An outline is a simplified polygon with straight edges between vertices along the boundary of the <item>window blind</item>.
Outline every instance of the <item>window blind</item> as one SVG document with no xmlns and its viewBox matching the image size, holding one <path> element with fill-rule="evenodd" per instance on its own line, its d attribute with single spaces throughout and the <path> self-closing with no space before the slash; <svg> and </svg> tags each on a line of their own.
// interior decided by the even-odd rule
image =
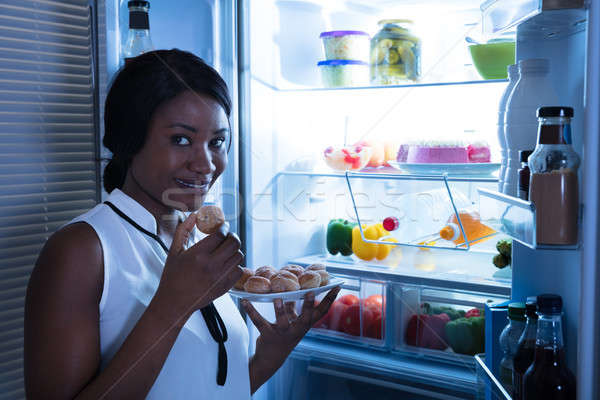
<svg viewBox="0 0 600 400">
<path fill-rule="evenodd" d="M 89 0 L 1 0 L 0 5 L 0 399 L 24 399 L 23 360 L 23 314 L 27 282 L 39 252 L 50 235 L 69 220 L 93 207 L 99 200 L 97 125 L 95 114 L 97 101 L 94 65 L 94 24 L 93 9 Z"/>
</svg>

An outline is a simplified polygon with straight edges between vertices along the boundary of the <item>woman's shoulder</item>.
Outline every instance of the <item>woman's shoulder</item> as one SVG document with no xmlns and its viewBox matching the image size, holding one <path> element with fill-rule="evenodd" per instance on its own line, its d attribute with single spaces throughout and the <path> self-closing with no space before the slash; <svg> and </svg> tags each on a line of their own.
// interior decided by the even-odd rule
<svg viewBox="0 0 600 400">
<path fill-rule="evenodd" d="M 31 276 L 44 277 L 43 279 L 53 283 L 60 287 L 64 285 L 84 287 L 92 289 L 95 294 L 101 295 L 103 284 L 103 252 L 101 243 L 93 227 L 86 222 L 78 221 L 69 224 L 61 228 L 50 236 L 40 253 Z"/>
</svg>

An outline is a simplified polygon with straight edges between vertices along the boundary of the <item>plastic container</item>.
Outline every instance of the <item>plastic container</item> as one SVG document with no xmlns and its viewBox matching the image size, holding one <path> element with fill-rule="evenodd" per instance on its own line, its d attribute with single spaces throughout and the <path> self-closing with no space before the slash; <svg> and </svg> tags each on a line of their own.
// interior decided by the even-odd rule
<svg viewBox="0 0 600 400">
<path fill-rule="evenodd" d="M 344 87 L 363 86 L 368 85 L 368 64 L 365 62 L 354 60 L 327 60 L 325 61 L 321 61 L 317 64 L 321 72 L 322 81 L 324 86 L 328 88 Z"/>
<path fill-rule="evenodd" d="M 502 331 L 499 341 L 503 356 L 500 362 L 499 372 L 499 380 L 509 394 L 513 394 L 513 360 L 518 348 L 518 343 L 525 327 L 525 304 L 518 302 L 508 304 L 508 316 L 509 322 Z"/>
<path fill-rule="evenodd" d="M 346 282 L 336 299 L 325 316 L 314 324 L 310 334 L 326 337 L 370 344 L 382 347 L 385 334 L 385 285 L 381 282 L 346 276 L 344 278 Z M 318 301 L 322 300 L 326 293 L 317 297 Z M 301 311 L 301 305 L 297 305 L 299 314 Z"/>
<path fill-rule="evenodd" d="M 319 35 L 323 42 L 326 60 L 355 60 L 368 62 L 370 36 L 366 32 L 360 31 L 337 30 L 339 31 L 333 31 L 323 32 Z"/>
<path fill-rule="evenodd" d="M 507 103 L 510 95 L 518 79 L 518 64 L 512 64 L 507 67 L 507 71 L 509 82 L 504 91 L 501 97 L 498 110 L 497 133 L 499 143 L 501 150 L 501 165 L 499 175 L 498 190 L 502 193 L 504 181 L 504 174 L 505 176 L 508 161 L 507 146 L 504 130 L 504 122 Z"/>
<path fill-rule="evenodd" d="M 514 87 L 507 104 L 505 119 L 505 135 L 507 146 L 508 163 L 504 179 L 503 193 L 516 197 L 518 193 L 518 169 L 520 168 L 519 151 L 535 148 L 536 142 L 538 125 L 536 117 L 536 111 L 540 106 L 558 104 L 558 97 L 548 76 L 550 69 L 549 59 L 527 59 L 519 61 L 519 79 Z"/>
<path fill-rule="evenodd" d="M 370 79 L 372 84 L 379 85 L 389 85 L 400 84 L 410 81 L 417 81 L 421 74 L 421 40 L 411 32 L 412 24 L 412 20 L 398 19 L 390 19 L 377 22 L 381 30 L 371 39 L 370 50 Z"/>
</svg>

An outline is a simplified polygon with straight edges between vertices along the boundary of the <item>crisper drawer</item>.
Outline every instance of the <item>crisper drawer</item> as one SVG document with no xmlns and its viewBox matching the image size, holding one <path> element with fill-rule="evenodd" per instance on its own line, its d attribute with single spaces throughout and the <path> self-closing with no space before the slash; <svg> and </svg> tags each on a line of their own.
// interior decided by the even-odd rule
<svg viewBox="0 0 600 400">
<path fill-rule="evenodd" d="M 467 292 L 403 284 L 394 284 L 391 288 L 393 305 L 398 314 L 395 320 L 395 350 L 415 352 L 430 356 L 447 358 L 460 362 L 473 363 L 473 355 L 485 352 L 484 346 L 485 340 L 485 326 L 484 303 L 501 300 L 497 297 L 475 292 Z"/>
<path fill-rule="evenodd" d="M 309 335 L 346 341 L 358 344 L 382 347 L 385 342 L 385 304 L 386 286 L 385 282 L 350 276 L 342 276 L 338 275 L 346 281 L 327 315 L 317 322 L 309 333 Z M 325 293 L 316 297 L 319 302 L 326 294 Z"/>
</svg>

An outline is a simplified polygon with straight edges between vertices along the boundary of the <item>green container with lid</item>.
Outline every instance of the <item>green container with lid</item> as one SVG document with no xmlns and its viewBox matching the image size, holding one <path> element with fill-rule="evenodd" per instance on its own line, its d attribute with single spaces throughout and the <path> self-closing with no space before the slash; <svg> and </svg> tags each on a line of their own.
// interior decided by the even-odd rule
<svg viewBox="0 0 600 400">
<path fill-rule="evenodd" d="M 417 81 L 420 77 L 421 73 L 421 40 L 411 32 L 413 20 L 401 19 L 386 19 L 378 22 L 380 29 L 376 35 L 371 39 L 370 46 L 370 79 L 372 84 L 377 85 L 391 85 L 400 84 Z"/>
</svg>

